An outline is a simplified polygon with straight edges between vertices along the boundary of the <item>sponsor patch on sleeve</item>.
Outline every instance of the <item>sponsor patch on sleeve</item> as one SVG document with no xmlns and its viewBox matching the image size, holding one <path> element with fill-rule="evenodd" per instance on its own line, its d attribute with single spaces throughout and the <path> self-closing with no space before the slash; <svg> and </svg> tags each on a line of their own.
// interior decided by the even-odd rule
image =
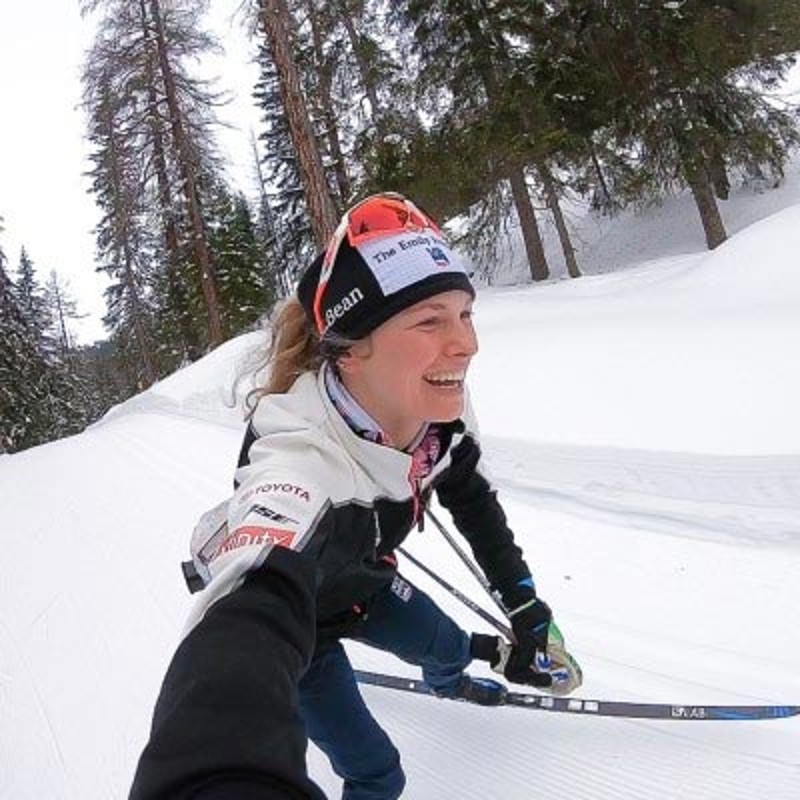
<svg viewBox="0 0 800 800">
<path fill-rule="evenodd" d="M 254 545 L 262 546 L 267 544 L 280 547 L 291 548 L 298 531 L 273 527 L 253 525 L 243 525 L 230 532 L 222 541 L 213 557 L 214 558 L 237 549 Z"/>
<path fill-rule="evenodd" d="M 227 529 L 224 536 L 217 539 L 211 560 L 215 561 L 234 553 L 242 554 L 250 548 L 255 548 L 262 554 L 276 546 L 301 551 L 308 536 L 312 534 L 321 504 L 322 493 L 292 478 L 268 480 L 263 479 L 243 486 L 236 494 L 230 504 Z"/>
</svg>

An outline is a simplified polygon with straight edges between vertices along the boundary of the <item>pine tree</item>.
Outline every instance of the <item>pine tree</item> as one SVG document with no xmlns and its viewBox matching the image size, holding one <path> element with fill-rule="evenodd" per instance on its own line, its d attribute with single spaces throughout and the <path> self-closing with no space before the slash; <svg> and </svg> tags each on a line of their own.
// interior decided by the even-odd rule
<svg viewBox="0 0 800 800">
<path fill-rule="evenodd" d="M 474 139 L 469 146 L 478 159 L 473 168 L 482 175 L 477 179 L 486 187 L 483 195 L 492 195 L 492 185 L 501 179 L 508 181 L 520 224 L 532 278 L 537 281 L 548 277 L 549 269 L 528 187 L 526 169 L 530 155 L 519 140 L 531 126 L 532 117 L 527 117 L 517 95 L 514 80 L 519 74 L 508 30 L 507 12 L 520 13 L 513 3 L 500 4 L 487 0 L 413 0 L 406 4 L 398 4 L 398 14 L 413 31 L 413 49 L 420 62 L 419 83 L 427 92 L 429 108 L 446 107 L 447 113 L 437 113 L 440 122 L 451 128 L 469 129 Z M 494 218 L 492 227 L 499 228 L 500 221 Z"/>
<path fill-rule="evenodd" d="M 263 264 L 265 276 L 265 285 L 270 298 L 287 297 L 291 292 L 290 269 L 281 254 L 280 238 L 277 229 L 276 218 L 267 189 L 261 157 L 259 153 L 255 136 L 251 131 L 251 141 L 253 156 L 253 168 L 259 194 L 256 218 L 253 225 L 256 244 Z"/>
<path fill-rule="evenodd" d="M 44 316 L 46 312 L 30 259 L 23 258 L 20 280 L 16 285 L 8 275 L 5 256 L 0 249 L 0 452 L 15 452 L 79 431 L 86 424 L 85 403 L 76 375 L 59 355 L 57 346 L 44 329 L 38 328 L 34 311 Z"/>
<path fill-rule="evenodd" d="M 0 247 L 0 452 L 14 452 L 27 446 L 35 440 L 32 429 L 41 427 L 41 408 L 37 402 L 40 398 L 39 381 L 44 365 L 33 343 L 18 302 L 12 281 L 8 274 L 5 254 Z"/>
<path fill-rule="evenodd" d="M 176 184 L 171 154 L 168 122 L 162 111 L 162 90 L 158 75 L 158 57 L 150 35 L 147 4 L 139 0 L 136 27 L 142 39 L 144 51 L 143 66 L 144 87 L 146 87 L 146 126 L 152 152 L 151 200 L 159 215 L 158 228 L 162 234 L 153 280 L 154 296 L 162 299 L 155 309 L 158 321 L 157 337 L 161 343 L 159 355 L 167 365 L 176 365 L 187 360 L 196 360 L 202 354 L 201 337 L 189 300 L 190 288 L 184 267 L 190 259 L 188 244 L 184 235 L 185 215 L 178 199 L 181 195 L 180 186 Z"/>
<path fill-rule="evenodd" d="M 274 260 L 283 265 L 280 282 L 287 288 L 292 286 L 296 277 L 312 259 L 317 247 L 306 206 L 303 182 L 285 114 L 276 69 L 267 47 L 261 44 L 259 51 L 260 78 L 255 88 L 254 96 L 263 113 L 264 129 L 259 138 L 263 146 L 263 156 L 258 165 L 269 177 L 269 189 L 262 177 L 261 212 L 261 228 L 273 243 Z"/>
<path fill-rule="evenodd" d="M 793 60 L 781 54 L 800 47 L 797 18 L 800 5 L 796 2 L 759 3 L 754 0 L 656 2 L 603 4 L 587 0 L 566 0 L 543 4 L 550 10 L 536 34 L 542 45 L 535 57 L 537 78 L 546 84 L 571 130 L 582 133 L 587 142 L 610 141 L 617 154 L 633 154 L 617 162 L 624 168 L 618 173 L 626 195 L 647 199 L 688 185 L 694 197 L 710 249 L 727 237 L 715 197 L 727 196 L 730 170 L 766 167 L 779 174 L 789 151 L 799 141 L 795 119 L 763 98 L 764 89 L 777 84 Z"/>
<path fill-rule="evenodd" d="M 229 330 L 239 332 L 248 329 L 259 319 L 274 300 L 269 271 L 265 262 L 264 254 L 259 248 L 250 208 L 245 197 L 241 194 L 231 197 L 224 188 L 220 186 L 213 210 L 214 214 L 210 241 L 217 268 L 222 306 L 225 310 L 225 322 Z"/>
<path fill-rule="evenodd" d="M 338 212 L 342 211 L 349 203 L 354 192 L 343 145 L 342 127 L 343 115 L 337 105 L 334 89 L 334 83 L 342 55 L 342 43 L 337 35 L 336 17 L 330 3 L 319 0 L 302 0 L 299 8 L 305 18 L 305 24 L 298 28 L 296 49 L 299 69 L 310 111 L 310 115 L 317 142 L 322 148 L 323 167 L 326 172 L 328 185 L 335 188 L 334 202 Z"/>
<path fill-rule="evenodd" d="M 12 452 L 16 450 L 29 423 L 24 385 L 26 365 L 30 364 L 33 353 L 25 328 L 15 294 L 13 284 L 7 272 L 7 260 L 4 251 L 0 243 L 0 453 Z M 0 218 L 0 233 L 2 233 L 2 218 Z"/>
<path fill-rule="evenodd" d="M 14 289 L 17 299 L 19 309 L 31 330 L 37 334 L 42 333 L 50 326 L 51 320 L 43 290 L 36 277 L 34 265 L 24 246 L 21 250 Z"/>
<path fill-rule="evenodd" d="M 205 82 L 190 76 L 187 65 L 215 47 L 215 41 L 201 29 L 201 19 L 207 4 L 204 0 L 85 0 L 86 11 L 102 10 L 97 39 L 87 61 L 84 78 L 91 133 L 95 146 L 95 193 L 105 212 L 106 231 L 98 230 L 98 247 L 119 279 L 111 297 L 109 323 L 125 328 L 132 341 L 130 362 L 148 382 L 154 374 L 200 355 L 204 346 L 218 344 L 225 334 L 218 284 L 209 239 L 205 206 L 213 201 L 203 195 L 204 187 L 215 187 L 221 169 L 213 141 L 214 107 L 220 99 Z"/>
<path fill-rule="evenodd" d="M 55 270 L 51 270 L 44 291 L 44 297 L 51 323 L 51 335 L 56 340 L 59 354 L 63 360 L 75 354 L 76 348 L 74 336 L 69 326 L 70 321 L 85 318 L 85 314 L 80 314 L 76 301 L 69 290 L 67 283 L 62 279 Z"/>
<path fill-rule="evenodd" d="M 184 20 L 186 39 L 177 38 L 175 30 L 168 27 L 165 16 L 160 0 L 150 0 L 148 5 L 151 41 L 155 47 L 160 80 L 163 86 L 176 163 L 186 204 L 192 250 L 199 273 L 207 313 L 209 345 L 213 347 L 222 342 L 224 335 L 215 269 L 211 256 L 201 205 L 202 200 L 198 188 L 201 170 L 210 167 L 211 158 L 203 159 L 200 143 L 205 127 L 202 113 L 195 121 L 193 136 L 190 110 L 192 100 L 196 111 L 202 112 L 202 106 L 197 105 L 197 98 L 181 96 L 181 71 L 175 62 L 189 50 L 193 55 L 210 45 L 210 39 L 198 32 L 199 18 L 205 9 L 205 2 L 195 2 L 178 10 Z M 195 81 L 192 88 L 199 89 L 199 84 Z M 206 95 L 204 99 L 208 105 L 211 99 Z"/>
<path fill-rule="evenodd" d="M 104 321 L 111 330 L 125 331 L 134 345 L 135 357 L 126 360 L 126 368 L 149 385 L 156 379 L 157 371 L 154 354 L 152 323 L 153 313 L 147 298 L 147 282 L 153 254 L 147 209 L 144 166 L 140 153 L 141 136 L 134 122 L 142 102 L 135 89 L 119 77 L 120 54 L 115 48 L 127 45 L 127 41 L 107 34 L 102 28 L 87 59 L 84 72 L 85 104 L 89 113 L 89 138 L 95 148 L 91 156 L 94 166 L 90 174 L 95 196 L 104 213 L 96 229 L 99 269 L 107 273 L 112 282 L 106 291 L 107 313 Z"/>
</svg>

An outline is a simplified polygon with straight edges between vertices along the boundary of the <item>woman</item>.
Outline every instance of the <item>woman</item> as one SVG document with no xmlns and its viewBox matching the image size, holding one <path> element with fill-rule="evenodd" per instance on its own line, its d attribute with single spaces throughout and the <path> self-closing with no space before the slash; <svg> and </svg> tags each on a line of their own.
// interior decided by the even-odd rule
<svg viewBox="0 0 800 800">
<path fill-rule="evenodd" d="M 270 379 L 257 404 L 241 452 L 234 497 L 202 518 L 193 538 L 194 583 L 205 587 L 168 671 L 155 711 L 151 738 L 141 758 L 131 798 L 190 798 L 201 800 L 323 797 L 305 773 L 306 735 L 324 751 L 343 782 L 346 800 L 394 800 L 405 785 L 398 753 L 361 699 L 341 638 L 351 638 L 379 647 L 422 667 L 424 679 L 438 695 L 489 704 L 501 702 L 506 688 L 497 682 L 470 678 L 464 671 L 474 657 L 488 661 L 509 680 L 565 693 L 580 685 L 580 670 L 552 639 L 551 611 L 537 596 L 531 576 L 491 487 L 482 474 L 475 424 L 465 400 L 465 374 L 478 345 L 471 320 L 474 291 L 462 264 L 432 220 L 400 195 L 384 194 L 365 199 L 344 217 L 325 253 L 311 265 L 274 325 Z M 433 491 L 452 517 L 506 608 L 517 641 L 512 645 L 490 635 L 467 635 L 425 595 L 398 575 L 394 551 L 413 528 L 424 525 L 424 509 Z"/>
</svg>

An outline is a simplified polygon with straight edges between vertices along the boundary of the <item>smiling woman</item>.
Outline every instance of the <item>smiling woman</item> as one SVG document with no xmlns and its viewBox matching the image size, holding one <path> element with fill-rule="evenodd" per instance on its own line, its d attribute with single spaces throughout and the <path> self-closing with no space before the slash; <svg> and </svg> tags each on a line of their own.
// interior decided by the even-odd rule
<svg viewBox="0 0 800 800">
<path fill-rule="evenodd" d="M 472 677 L 464 671 L 474 658 L 485 660 L 509 680 L 565 695 L 581 683 L 580 669 L 564 652 L 548 606 L 537 597 L 533 580 L 482 467 L 476 427 L 466 395 L 465 376 L 478 344 L 471 320 L 474 291 L 463 264 L 426 213 L 398 194 L 369 197 L 345 215 L 326 251 L 311 264 L 274 323 L 270 381 L 258 395 L 239 459 L 234 496 L 202 517 L 192 538 L 193 561 L 185 567 L 190 588 L 202 591 L 166 677 L 155 711 L 151 738 L 141 758 L 131 795 L 132 799 L 318 798 L 322 795 L 305 773 L 306 735 L 318 745 L 344 783 L 344 800 L 393 800 L 402 794 L 405 779 L 397 750 L 365 705 L 341 639 L 358 639 L 421 667 L 424 680 L 436 695 L 490 705 L 501 703 L 507 690 L 500 682 Z M 508 612 L 516 642 L 464 631 L 423 593 L 399 575 L 395 551 L 415 526 L 423 527 L 425 507 L 433 492 L 452 517 Z"/>
<path fill-rule="evenodd" d="M 364 409 L 368 410 L 388 441 L 402 449 L 408 447 L 423 426 L 429 421 L 452 422 L 464 412 L 464 380 L 470 360 L 477 350 L 477 341 L 472 324 L 472 294 L 462 290 L 453 290 L 436 295 L 436 303 L 424 300 L 395 315 L 380 326 L 367 338 L 356 343 L 336 363 L 342 383 Z"/>
</svg>

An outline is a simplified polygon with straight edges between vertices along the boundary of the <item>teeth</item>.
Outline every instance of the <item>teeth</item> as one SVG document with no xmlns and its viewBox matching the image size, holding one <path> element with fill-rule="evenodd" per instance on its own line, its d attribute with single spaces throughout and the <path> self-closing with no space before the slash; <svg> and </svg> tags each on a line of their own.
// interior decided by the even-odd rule
<svg viewBox="0 0 800 800">
<path fill-rule="evenodd" d="M 463 382 L 465 374 L 462 370 L 462 372 L 446 372 L 433 374 L 424 376 L 425 380 L 431 383 L 444 384 L 457 384 Z"/>
</svg>

